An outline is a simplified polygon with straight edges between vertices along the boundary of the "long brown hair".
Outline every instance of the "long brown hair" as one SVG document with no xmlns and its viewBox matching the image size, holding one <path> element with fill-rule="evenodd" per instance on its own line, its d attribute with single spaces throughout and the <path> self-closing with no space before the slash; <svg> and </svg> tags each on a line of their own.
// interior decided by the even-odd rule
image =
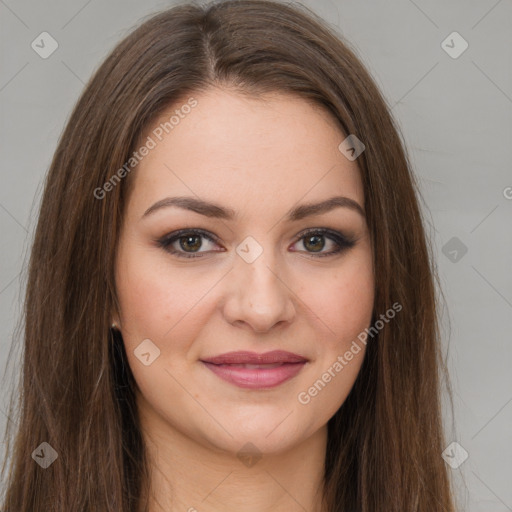
<svg viewBox="0 0 512 512">
<path fill-rule="evenodd" d="M 76 105 L 59 142 L 47 176 L 30 259 L 23 319 L 25 336 L 20 384 L 12 401 L 7 429 L 9 472 L 2 510 L 13 512 L 137 511 L 143 504 L 145 478 L 149 474 L 134 398 L 135 383 L 125 356 L 122 337 L 110 328 L 111 313 L 117 309 L 114 269 L 117 242 L 132 173 L 121 180 L 99 200 L 95 194 L 125 164 L 156 117 L 179 99 L 215 86 L 230 87 L 251 96 L 277 91 L 298 95 L 328 109 L 345 135 L 355 134 L 367 147 L 357 160 L 363 181 L 367 219 L 374 253 L 375 287 L 374 319 L 397 302 L 404 309 L 369 341 L 360 373 L 348 398 L 329 422 L 325 470 L 325 501 L 329 512 L 425 512 L 454 510 L 451 486 L 441 454 L 445 446 L 441 416 L 441 371 L 447 373 L 440 348 L 436 275 L 419 205 L 419 190 L 389 106 L 349 44 L 309 10 L 274 1 L 246 0 L 198 5 L 188 2 L 148 18 L 116 47 L 92 77 Z M 57 451 L 58 458 L 45 470 L 33 461 L 32 452 L 44 441 Z M 9 439 L 15 421 L 17 425 L 13 443 Z"/>
</svg>

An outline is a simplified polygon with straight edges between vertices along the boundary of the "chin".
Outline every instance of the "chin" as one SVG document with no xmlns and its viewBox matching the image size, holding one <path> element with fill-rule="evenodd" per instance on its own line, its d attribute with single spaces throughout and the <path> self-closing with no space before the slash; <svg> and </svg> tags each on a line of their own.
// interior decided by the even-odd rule
<svg viewBox="0 0 512 512">
<path fill-rule="evenodd" d="M 266 430 L 254 435 L 248 435 L 244 433 L 233 432 L 233 437 L 225 436 L 221 440 L 217 437 L 213 439 L 209 439 L 210 446 L 217 450 L 231 454 L 237 457 L 243 462 L 244 457 L 252 457 L 257 458 L 263 456 L 277 455 L 287 451 L 295 446 L 302 439 L 296 439 L 290 436 L 289 432 L 283 431 L 282 435 L 269 436 Z"/>
<path fill-rule="evenodd" d="M 296 413 L 288 414 L 272 415 L 264 415 L 243 421 L 239 418 L 231 419 L 227 416 L 223 416 L 226 420 L 225 424 L 231 426 L 227 427 L 228 433 L 220 428 L 213 431 L 204 432 L 203 440 L 197 440 L 203 444 L 205 440 L 209 446 L 222 451 L 231 453 L 238 456 L 240 451 L 253 451 L 263 454 L 277 454 L 287 451 L 297 444 L 305 440 L 311 433 L 304 430 L 304 425 L 300 426 L 296 424 L 297 418 Z M 290 421 L 295 414 L 294 423 Z"/>
</svg>

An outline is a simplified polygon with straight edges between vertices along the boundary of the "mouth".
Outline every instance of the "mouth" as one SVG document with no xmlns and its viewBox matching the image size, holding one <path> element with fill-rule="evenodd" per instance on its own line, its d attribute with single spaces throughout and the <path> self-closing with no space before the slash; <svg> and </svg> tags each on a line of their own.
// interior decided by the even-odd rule
<svg viewBox="0 0 512 512">
<path fill-rule="evenodd" d="M 267 389 L 275 387 L 287 381 L 299 373 L 309 360 L 307 358 L 289 352 L 279 351 L 273 351 L 262 354 L 250 352 L 233 352 L 202 360 L 201 361 L 205 366 L 220 378 L 241 388 L 254 389 Z"/>
</svg>

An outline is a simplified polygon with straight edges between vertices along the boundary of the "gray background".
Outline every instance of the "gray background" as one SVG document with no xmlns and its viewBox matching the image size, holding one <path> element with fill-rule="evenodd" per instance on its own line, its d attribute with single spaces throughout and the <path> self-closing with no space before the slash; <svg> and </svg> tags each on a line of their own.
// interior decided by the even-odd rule
<svg viewBox="0 0 512 512">
<path fill-rule="evenodd" d="M 446 304 L 442 319 L 444 339 L 455 397 L 455 417 L 447 416 L 448 442 L 457 441 L 470 455 L 458 469 L 450 469 L 460 497 L 460 510 L 490 512 L 512 511 L 512 371 L 512 347 L 510 343 L 512 328 L 512 167 L 512 2 L 506 0 L 456 1 L 395 0 L 389 2 L 345 0 L 303 1 L 334 26 L 351 42 L 385 94 L 399 123 L 420 183 Z M 108 53 L 141 17 L 173 4 L 161 1 L 40 0 L 0 0 L 0 141 L 0 215 L 1 239 L 0 298 L 0 374 L 4 378 L 0 395 L 0 429 L 6 424 L 7 387 L 18 370 L 19 344 L 10 352 L 13 331 L 23 295 L 24 271 L 37 214 L 42 183 L 63 126 L 86 81 Z M 51 56 L 43 60 L 30 46 L 43 30 L 49 32 L 60 46 Z M 440 44 L 455 30 L 469 43 L 468 49 L 457 58 L 450 57 Z"/>
</svg>

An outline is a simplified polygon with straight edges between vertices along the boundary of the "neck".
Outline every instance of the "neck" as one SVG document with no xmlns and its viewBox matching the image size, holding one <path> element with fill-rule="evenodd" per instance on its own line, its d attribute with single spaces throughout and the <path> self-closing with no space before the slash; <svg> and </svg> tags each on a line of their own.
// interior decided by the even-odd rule
<svg viewBox="0 0 512 512">
<path fill-rule="evenodd" d="M 327 427 L 322 428 L 293 448 L 281 453 L 259 453 L 253 458 L 219 449 L 213 446 L 206 446 L 175 429 L 154 412 L 144 411 L 142 427 L 149 465 L 150 475 L 148 503 L 148 512 L 302 512 L 325 512 L 321 505 L 327 435 Z"/>
</svg>

